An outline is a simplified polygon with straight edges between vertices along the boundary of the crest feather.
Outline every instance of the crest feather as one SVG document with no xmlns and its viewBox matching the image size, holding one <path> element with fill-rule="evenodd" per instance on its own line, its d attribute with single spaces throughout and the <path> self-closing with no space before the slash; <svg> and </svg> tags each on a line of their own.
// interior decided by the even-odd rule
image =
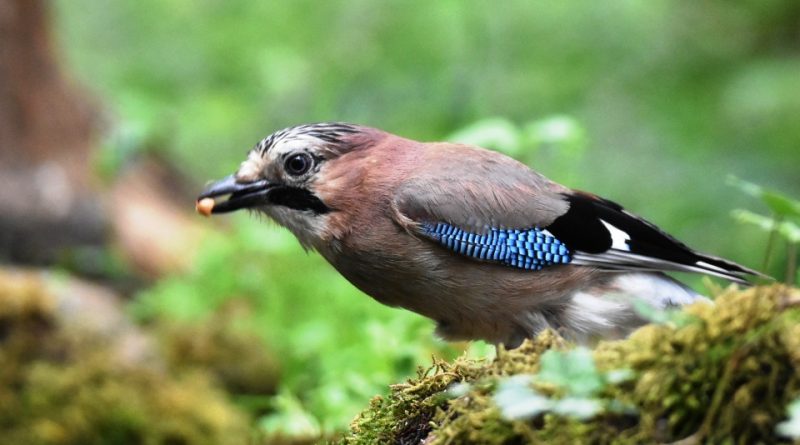
<svg viewBox="0 0 800 445">
<path fill-rule="evenodd" d="M 352 124 L 340 122 L 324 122 L 320 123 L 304 124 L 282 129 L 271 134 L 259 142 L 256 147 L 257 151 L 263 156 L 273 147 L 281 141 L 298 137 L 313 137 L 325 143 L 334 145 L 344 143 L 345 136 L 361 132 L 359 127 Z"/>
</svg>

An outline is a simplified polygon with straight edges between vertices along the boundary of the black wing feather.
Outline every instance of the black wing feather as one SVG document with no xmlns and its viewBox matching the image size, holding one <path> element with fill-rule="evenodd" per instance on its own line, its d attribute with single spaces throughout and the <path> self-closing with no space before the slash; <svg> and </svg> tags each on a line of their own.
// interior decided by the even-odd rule
<svg viewBox="0 0 800 445">
<path fill-rule="evenodd" d="M 587 193 L 577 192 L 563 195 L 570 205 L 569 210 L 545 228 L 574 251 L 579 253 L 575 255 L 575 263 L 613 270 L 668 270 L 706 273 L 742 283 L 747 275 L 762 275 L 757 272 L 732 262 L 695 251 L 649 222 L 627 211 L 617 203 Z M 627 249 L 620 249 L 613 245 L 613 235 L 606 225 L 610 225 L 627 235 Z"/>
</svg>

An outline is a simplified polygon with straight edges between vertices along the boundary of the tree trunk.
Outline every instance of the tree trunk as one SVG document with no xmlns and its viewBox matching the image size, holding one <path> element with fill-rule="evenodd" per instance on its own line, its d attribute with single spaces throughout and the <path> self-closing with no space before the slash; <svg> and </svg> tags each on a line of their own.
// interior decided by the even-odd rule
<svg viewBox="0 0 800 445">
<path fill-rule="evenodd" d="M 87 96 L 66 79 L 59 67 L 49 26 L 48 2 L 43 0 L 0 0 L 0 258 L 8 261 L 42 263 L 52 262 L 61 255 L 66 247 L 78 245 L 98 245 L 107 237 L 101 203 L 92 189 L 90 155 L 97 114 Z"/>
</svg>

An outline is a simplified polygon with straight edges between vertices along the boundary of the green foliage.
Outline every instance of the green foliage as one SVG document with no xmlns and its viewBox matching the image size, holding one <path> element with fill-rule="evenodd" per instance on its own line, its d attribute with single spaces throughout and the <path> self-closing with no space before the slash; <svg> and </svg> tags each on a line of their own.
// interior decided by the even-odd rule
<svg viewBox="0 0 800 445">
<path fill-rule="evenodd" d="M 624 340 L 599 343 L 593 351 L 574 347 L 549 330 L 514 351 L 504 351 L 491 363 L 460 358 L 451 363 L 436 361 L 433 367 L 406 383 L 394 385 L 388 398 L 379 397 L 353 422 L 351 432 L 340 442 L 350 444 L 389 443 L 483 443 L 490 444 L 523 443 L 567 444 L 572 443 L 665 443 L 684 439 L 693 443 L 779 443 L 775 425 L 783 435 L 793 431 L 794 418 L 784 423 L 786 406 L 800 394 L 800 290 L 775 285 L 740 291 L 732 288 L 717 296 L 714 305 L 699 302 L 685 309 L 693 322 L 683 325 L 647 325 Z M 458 383 L 457 391 L 449 390 Z"/>
<path fill-rule="evenodd" d="M 771 235 L 765 250 L 764 269 L 768 265 L 773 249 L 776 234 L 781 237 L 787 242 L 787 250 L 786 282 L 790 284 L 794 283 L 798 273 L 797 264 L 798 246 L 800 246 L 800 201 L 792 199 L 786 195 L 734 177 L 729 177 L 729 183 L 743 192 L 760 200 L 771 211 L 771 216 L 766 216 L 742 209 L 737 209 L 732 212 L 732 216 L 741 223 L 757 227 Z"/>
<path fill-rule="evenodd" d="M 519 156 L 527 142 L 522 140 L 523 136 L 521 130 L 509 120 L 502 118 L 491 118 L 478 121 L 458 130 L 447 137 L 448 141 L 478 146 L 503 152 L 511 156 Z"/>
<path fill-rule="evenodd" d="M 720 175 L 732 171 L 794 188 L 800 133 L 792 118 L 800 110 L 799 64 L 793 55 L 794 1 L 786 0 L 730 4 L 654 0 L 645 5 L 623 2 L 612 7 L 576 1 L 552 2 L 508 1 L 500 11 L 495 5 L 447 0 L 434 4 L 421 0 L 379 6 L 367 0 L 273 2 L 152 0 L 125 3 L 78 0 L 55 3 L 59 36 L 72 72 L 101 97 L 117 122 L 142 146 L 151 141 L 200 181 L 225 174 L 237 166 L 241 154 L 261 137 L 288 124 L 323 120 L 343 120 L 366 123 L 415 138 L 439 138 L 491 115 L 523 123 L 556 113 L 576 117 L 593 139 L 579 165 L 555 166 L 536 163 L 554 178 L 577 170 L 575 186 L 596 188 L 623 202 L 659 199 L 665 186 L 677 191 L 704 226 L 710 219 L 703 206 L 722 211 L 726 201 L 706 180 L 709 169 Z M 662 218 L 678 222 L 671 209 L 657 210 Z M 631 182 L 647 185 L 631 192 Z M 694 197 L 692 190 L 706 190 L 706 195 Z"/>
<path fill-rule="evenodd" d="M 540 360 L 540 369 L 536 377 L 537 381 L 553 384 L 565 390 L 567 394 L 578 396 L 591 396 L 597 393 L 605 385 L 601 374 L 597 370 L 590 351 L 586 348 L 579 347 L 568 351 L 558 351 L 550 350 L 544 353 Z"/>
<path fill-rule="evenodd" d="M 480 120 L 464 127 L 449 135 L 446 139 L 450 141 L 483 147 L 503 152 L 524 162 L 534 165 L 534 160 L 543 161 L 557 171 L 565 172 L 561 180 L 571 182 L 578 179 L 568 173 L 571 166 L 579 163 L 585 153 L 587 142 L 585 131 L 576 120 L 567 116 L 553 116 L 531 121 L 521 126 L 516 125 L 504 118 L 493 118 Z"/>
<path fill-rule="evenodd" d="M 321 120 L 342 120 L 364 123 L 417 139 L 437 140 L 488 118 L 495 143 L 555 180 L 608 197 L 649 218 L 694 247 L 745 263 L 764 242 L 744 228 L 725 223 L 719 216 L 742 202 L 734 191 L 719 187 L 717 177 L 731 173 L 784 188 L 792 195 L 800 194 L 796 179 L 800 156 L 800 128 L 793 117 L 800 114 L 800 64 L 794 56 L 795 1 L 687 2 L 667 0 L 609 5 L 576 1 L 549 2 L 507 1 L 502 8 L 476 2 L 414 0 L 382 6 L 366 0 L 267 2 L 158 0 L 102 2 L 74 0 L 53 3 L 58 34 L 68 69 L 96 95 L 109 112 L 109 133 L 99 158 L 100 170 L 111 176 L 131 153 L 154 149 L 200 183 L 232 172 L 248 148 L 267 134 L 286 125 Z"/>
<path fill-rule="evenodd" d="M 298 256 L 299 245 L 288 232 L 242 215 L 231 218 L 231 229 L 214 235 L 205 240 L 193 269 L 185 275 L 166 278 L 137 297 L 131 309 L 139 319 L 169 324 L 178 321 L 220 324 L 220 318 L 214 315 L 228 306 L 232 300 L 248 309 L 236 317 L 237 328 L 259 335 L 281 359 L 280 367 L 282 374 L 277 398 L 267 397 L 267 412 L 259 424 L 270 432 L 285 419 L 301 419 L 291 424 L 307 425 L 309 431 L 315 431 L 316 425 L 325 433 L 341 430 L 374 394 L 383 392 L 387 384 L 412 375 L 418 363 L 429 359 L 432 354 L 451 356 L 454 350 L 433 338 L 431 322 L 413 314 L 384 307 L 357 291 L 316 255 Z M 273 366 L 264 366 L 263 373 L 270 373 Z"/>
<path fill-rule="evenodd" d="M 583 346 L 566 351 L 550 350 L 541 355 L 539 372 L 532 376 L 516 375 L 500 381 L 494 399 L 503 417 L 508 420 L 531 419 L 545 412 L 550 412 L 561 415 L 572 416 L 578 419 L 588 419 L 607 409 L 606 402 L 597 396 L 607 385 L 616 383 L 629 379 L 633 375 L 629 370 L 618 370 L 602 373 L 598 371 L 590 350 Z M 549 397 L 546 392 L 553 392 L 553 385 L 559 397 Z M 543 387 L 544 391 L 537 391 L 536 386 Z M 619 405 L 612 400 L 611 406 Z"/>
<path fill-rule="evenodd" d="M 739 222 L 755 226 L 766 232 L 773 232 L 778 234 L 791 244 L 795 244 L 800 243 L 800 226 L 791 221 L 782 221 L 775 217 L 770 217 L 762 215 L 743 209 L 737 209 L 732 212 L 732 216 Z"/>
<path fill-rule="evenodd" d="M 779 218 L 800 218 L 800 201 L 792 199 L 786 195 L 774 190 L 767 189 L 753 183 L 731 176 L 728 180 L 729 184 L 736 187 L 743 192 L 758 199 L 769 208 L 772 214 Z"/>
<path fill-rule="evenodd" d="M 274 130 L 297 123 L 326 120 L 355 121 L 419 139 L 466 141 L 505 151 L 566 185 L 594 191 L 621 203 L 698 248 L 748 264 L 764 242 L 748 227 L 725 223 L 719 216 L 742 201 L 735 191 L 720 187 L 717 178 L 731 172 L 798 193 L 800 72 L 796 54 L 796 2 L 792 0 L 725 2 L 680 2 L 673 0 L 615 3 L 507 1 L 500 9 L 494 3 L 416 0 L 380 4 L 367 0 L 269 2 L 157 0 L 114 2 L 75 0 L 52 3 L 67 67 L 107 107 L 111 128 L 98 158 L 98 168 L 109 181 L 128 158 L 143 151 L 155 151 L 199 183 L 232 172 L 252 144 Z M 303 256 L 289 233 L 265 228 L 263 223 L 235 215 L 226 233 L 206 239 L 193 270 L 184 275 L 168 277 L 138 295 L 131 311 L 143 320 L 199 326 L 205 323 L 234 323 L 239 331 L 257 335 L 281 363 L 263 363 L 265 374 L 283 373 L 278 396 L 248 398 L 238 388 L 240 402 L 264 416 L 260 425 L 270 433 L 284 419 L 295 419 L 305 432 L 339 430 L 368 397 L 413 372 L 414 365 L 447 348 L 431 339 L 431 324 L 419 317 L 383 307 L 359 294 L 317 256 Z M 175 355 L 176 359 L 208 364 L 219 377 L 237 373 L 213 363 L 223 354 L 192 346 L 193 355 Z M 245 304 L 248 313 L 229 321 L 218 319 L 231 300 Z M 661 317 L 665 328 L 682 328 L 685 323 Z M 238 333 L 226 338 L 242 348 Z"/>
<path fill-rule="evenodd" d="M 276 414 L 263 418 L 259 423 L 259 428 L 271 441 L 279 443 L 284 440 L 290 443 L 295 442 L 315 441 L 321 437 L 322 431 L 318 421 L 306 411 L 298 400 L 290 394 L 284 394 L 277 395 L 271 402 Z"/>
</svg>

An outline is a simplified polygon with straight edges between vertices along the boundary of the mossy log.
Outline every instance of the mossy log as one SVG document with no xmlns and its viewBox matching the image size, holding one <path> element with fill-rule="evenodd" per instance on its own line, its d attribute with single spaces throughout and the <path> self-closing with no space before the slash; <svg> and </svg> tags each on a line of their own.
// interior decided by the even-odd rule
<svg viewBox="0 0 800 445">
<path fill-rule="evenodd" d="M 631 409 L 605 412 L 584 420 L 548 412 L 521 420 L 509 420 L 503 417 L 493 398 L 497 384 L 508 376 L 538 373 L 541 354 L 550 349 L 567 349 L 575 347 L 550 330 L 512 351 L 502 351 L 491 363 L 460 358 L 451 363 L 436 361 L 430 369 L 420 371 L 418 378 L 391 387 L 390 396 L 373 398 L 370 406 L 353 421 L 350 433 L 341 439 L 342 444 L 395 443 L 453 444 L 466 443 L 495 444 L 537 443 L 558 444 L 593 443 L 628 444 L 653 443 L 729 443 L 733 444 L 790 443 L 789 439 L 776 434 L 776 425 L 786 419 L 786 406 L 800 395 L 800 290 L 774 285 L 743 290 L 729 289 L 717 296 L 714 304 L 699 303 L 685 308 L 681 323 L 648 324 L 623 340 L 598 343 L 592 352 L 598 371 L 633 370 L 633 377 L 620 383 L 606 386 L 598 398 Z M 469 382 L 467 391 L 454 397 L 448 389 L 458 382 Z"/>
</svg>

